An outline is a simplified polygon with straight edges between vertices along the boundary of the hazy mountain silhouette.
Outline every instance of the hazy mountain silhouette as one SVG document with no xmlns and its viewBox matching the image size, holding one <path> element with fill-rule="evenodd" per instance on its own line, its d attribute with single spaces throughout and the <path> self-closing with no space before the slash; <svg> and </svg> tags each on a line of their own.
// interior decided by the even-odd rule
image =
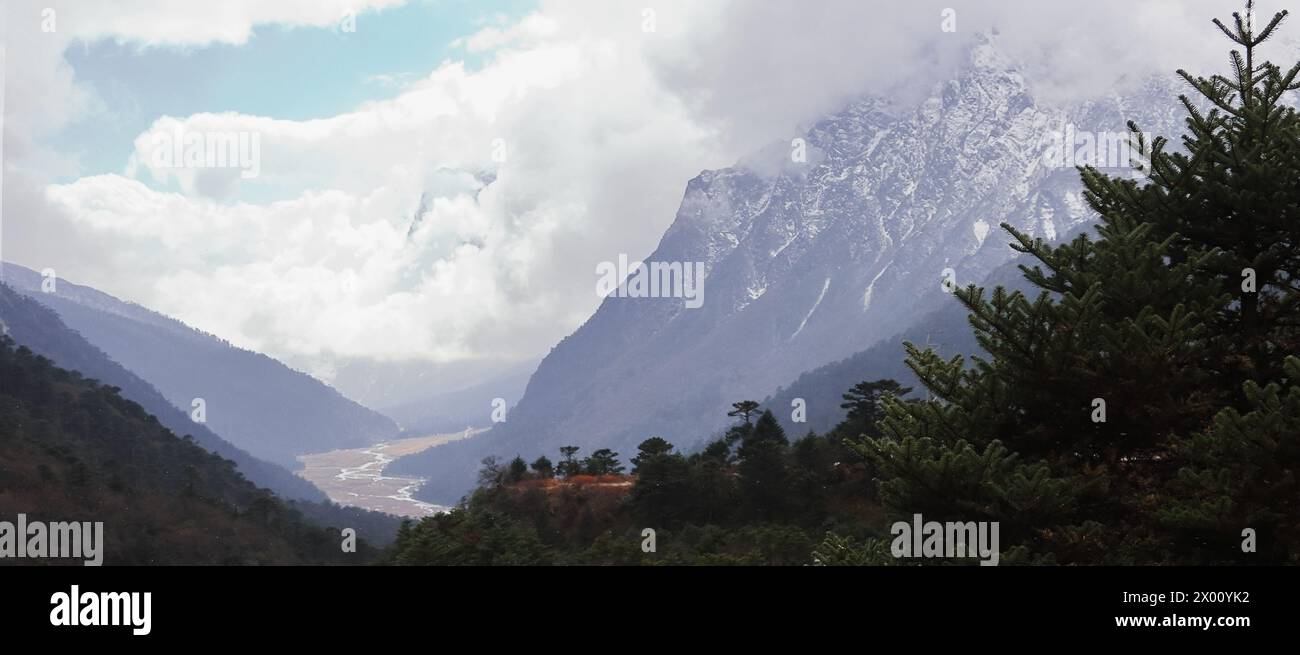
<svg viewBox="0 0 1300 655">
<path fill-rule="evenodd" d="M 192 438 L 196 445 L 233 463 L 238 473 L 257 486 L 267 489 L 288 502 L 288 506 L 301 513 L 305 520 L 322 527 L 350 527 L 357 530 L 359 536 L 374 545 L 385 546 L 393 540 L 400 522 L 398 517 L 333 503 L 315 486 L 281 466 L 257 458 L 221 438 L 204 425 L 192 422 L 187 414 L 174 407 L 152 386 L 114 361 L 75 331 L 65 326 L 54 311 L 0 283 L 0 332 L 34 353 L 50 359 L 54 365 L 116 389 L 123 398 L 134 402 L 174 434 Z"/>
<path fill-rule="evenodd" d="M 57 313 L 63 322 L 117 362 L 156 388 L 172 405 L 188 413 L 196 397 L 205 400 L 207 426 L 229 442 L 259 457 L 296 470 L 298 454 L 362 446 L 393 436 L 398 430 L 395 422 L 348 399 L 330 387 L 267 356 L 233 346 L 227 342 L 135 304 L 124 302 L 94 289 L 58 279 L 54 294 L 41 292 L 41 275 L 22 266 L 3 264 L 3 281 Z"/>
<path fill-rule="evenodd" d="M 54 311 L 15 291 L 6 285 L 0 283 L 0 321 L 4 322 L 6 333 L 18 343 L 49 359 L 58 367 L 79 372 L 85 377 L 118 388 L 122 396 L 139 404 L 165 427 L 178 435 L 189 435 L 203 448 L 234 462 L 239 471 L 252 482 L 286 498 L 325 501 L 327 496 L 313 485 L 282 467 L 259 459 L 221 438 L 204 425 L 193 422 L 186 413 L 173 406 L 153 386 L 108 357 L 105 353 L 88 342 L 77 332 L 66 327 Z"/>
</svg>

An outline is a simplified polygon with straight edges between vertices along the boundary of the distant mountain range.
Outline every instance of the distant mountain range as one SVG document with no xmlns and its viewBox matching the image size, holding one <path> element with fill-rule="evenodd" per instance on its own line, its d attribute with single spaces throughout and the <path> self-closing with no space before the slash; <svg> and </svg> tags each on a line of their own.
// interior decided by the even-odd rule
<svg viewBox="0 0 1300 655">
<path fill-rule="evenodd" d="M 74 370 L 86 377 L 117 388 L 122 396 L 139 404 L 165 427 L 178 435 L 189 435 L 203 448 L 232 461 L 249 480 L 285 498 L 318 501 L 326 500 L 325 494 L 311 484 L 280 466 L 258 459 L 215 434 L 205 425 L 192 422 L 188 415 L 168 402 L 153 386 L 108 357 L 105 353 L 86 341 L 79 333 L 66 327 L 54 311 L 15 291 L 7 285 L 0 284 L 0 319 L 4 325 L 3 331 L 19 345 L 28 347 L 37 354 L 49 358 L 55 365 L 68 370 Z"/>
<path fill-rule="evenodd" d="M 160 425 L 175 435 L 192 439 L 195 445 L 230 462 L 238 473 L 254 485 L 270 491 L 286 501 L 289 508 L 300 513 L 307 522 L 322 527 L 353 527 L 361 538 L 376 546 L 386 546 L 394 539 L 400 522 L 398 517 L 334 504 L 315 486 L 281 466 L 257 458 L 224 440 L 205 425 L 193 422 L 187 414 L 173 406 L 151 385 L 110 358 L 75 331 L 65 326 L 54 311 L 0 283 L 0 335 L 12 339 L 16 344 L 50 360 L 54 365 L 109 387 L 124 399 L 136 403 Z"/>
<path fill-rule="evenodd" d="M 530 375 L 536 369 L 539 359 L 492 362 L 477 360 L 438 362 L 421 359 L 383 361 L 358 357 L 341 357 L 330 361 L 317 372 L 310 361 L 303 361 L 300 368 L 311 373 L 350 399 L 396 420 L 408 432 L 424 431 L 416 425 L 442 416 L 460 424 L 462 416 L 478 426 L 488 419 L 490 412 L 464 405 L 467 395 L 474 395 L 474 390 L 490 391 L 497 388 L 487 399 L 502 397 L 512 405 L 518 401 Z M 463 430 L 464 424 L 451 428 Z"/>
<path fill-rule="evenodd" d="M 809 381 L 791 383 L 804 373 L 848 358 L 833 395 L 813 398 L 822 428 L 834 419 L 840 394 L 859 380 L 903 376 L 901 338 L 923 341 L 936 316 L 956 349 L 972 345 L 960 337 L 965 317 L 940 285 L 946 277 L 960 286 L 983 282 L 1015 257 L 1000 222 L 1053 242 L 1095 220 L 1083 200 L 1077 172 L 1068 159 L 1055 166 L 1046 156 L 1056 134 L 1126 138 L 1129 119 L 1150 133 L 1175 136 L 1182 132 L 1176 78 L 1148 81 L 1125 94 L 1067 107 L 1040 105 L 1017 67 L 999 52 L 995 37 L 977 35 L 958 71 L 919 103 L 903 105 L 885 98 L 863 96 L 801 134 L 807 162 L 794 161 L 790 141 L 755 154 L 732 168 L 703 173 L 688 183 L 676 218 L 647 262 L 699 262 L 706 271 L 703 308 L 691 309 L 679 298 L 606 298 L 593 316 L 542 361 L 508 420 L 480 438 L 398 460 L 392 470 L 432 478 L 422 497 L 445 503 L 471 487 L 479 460 L 486 455 L 554 456 L 560 446 L 609 447 L 629 457 L 639 441 L 657 435 L 688 449 L 725 427 L 730 402 L 768 398 L 788 416 L 788 394 Z"/>
<path fill-rule="evenodd" d="M 170 405 L 189 415 L 195 398 L 204 400 L 207 428 L 241 450 L 291 469 L 299 468 L 297 454 L 363 446 L 394 436 L 399 428 L 392 420 L 354 402 L 309 375 L 291 369 L 270 357 L 239 348 L 156 312 L 63 279 L 57 280 L 54 293 L 43 293 L 40 273 L 9 263 L 3 264 L 3 282 L 57 313 L 63 322 L 117 363 L 156 389 Z"/>
<path fill-rule="evenodd" d="M 316 528 L 298 511 L 241 477 L 234 463 L 172 433 L 138 404 L 122 397 L 116 389 L 67 370 L 5 336 L 0 338 L 0 515 L 11 521 L 20 514 L 36 522 L 99 521 L 102 541 L 77 560 L 48 560 L 52 563 L 77 564 L 89 559 L 112 565 L 364 563 L 378 554 L 363 541 L 353 553 L 343 552 L 341 530 Z M 13 310 L 13 294 L 4 290 L 5 310 Z M 9 313 L 18 323 L 28 317 Z"/>
<path fill-rule="evenodd" d="M 536 362 L 516 367 L 503 373 L 500 377 L 459 390 L 428 394 L 395 405 L 377 406 L 376 410 L 398 422 L 405 433 L 420 434 L 446 433 L 464 430 L 468 427 L 485 427 L 491 424 L 491 416 L 498 400 L 508 408 L 515 406 L 523 394 L 529 378 L 536 367 Z"/>
</svg>

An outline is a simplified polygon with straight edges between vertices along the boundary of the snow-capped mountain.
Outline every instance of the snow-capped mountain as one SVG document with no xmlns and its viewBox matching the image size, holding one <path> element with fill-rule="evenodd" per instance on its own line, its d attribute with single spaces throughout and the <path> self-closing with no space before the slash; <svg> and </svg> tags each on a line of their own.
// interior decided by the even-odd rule
<svg viewBox="0 0 1300 655">
<path fill-rule="evenodd" d="M 1052 241 L 1093 220 L 1081 194 L 1075 159 L 1044 156 L 1065 137 L 1072 155 L 1091 140 L 1097 157 L 1105 158 L 1108 138 L 1125 136 L 1131 119 L 1146 132 L 1176 137 L 1180 132 L 1177 77 L 1137 86 L 1132 92 L 1065 108 L 1040 105 L 1018 68 L 999 53 L 995 37 L 976 36 L 958 72 L 918 103 L 904 106 L 878 97 L 863 97 L 813 125 L 800 139 L 760 153 L 732 168 L 705 172 L 689 182 L 674 221 L 647 262 L 700 262 L 705 272 L 702 307 L 690 310 L 680 298 L 606 298 L 593 316 L 543 360 L 516 409 L 484 441 L 500 456 L 553 454 L 557 446 L 610 447 L 630 457 L 639 441 L 658 435 L 684 448 L 695 445 L 726 424 L 730 402 L 763 398 L 809 369 L 849 356 L 905 329 L 949 299 L 941 284 L 946 277 L 961 286 L 979 282 L 1014 256 L 1001 222 Z M 799 147 L 806 147 L 806 161 L 794 161 Z"/>
</svg>

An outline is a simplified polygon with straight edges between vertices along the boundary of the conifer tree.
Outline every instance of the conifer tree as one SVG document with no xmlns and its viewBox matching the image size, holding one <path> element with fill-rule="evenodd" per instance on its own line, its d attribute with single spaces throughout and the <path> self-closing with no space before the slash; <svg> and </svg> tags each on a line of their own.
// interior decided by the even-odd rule
<svg viewBox="0 0 1300 655">
<path fill-rule="evenodd" d="M 510 483 L 517 483 L 521 481 L 526 477 L 528 470 L 528 465 L 522 457 L 517 455 L 509 464 L 507 469 L 506 478 Z"/>
<path fill-rule="evenodd" d="M 555 468 L 553 462 L 544 455 L 539 457 L 530 465 L 532 470 L 536 473 L 538 477 L 544 479 L 553 478 L 555 474 Z"/>
<path fill-rule="evenodd" d="M 672 452 L 675 446 L 661 438 L 653 437 L 642 442 L 638 448 L 638 455 L 631 460 L 634 465 L 633 473 L 638 476 L 629 497 L 629 503 L 635 515 L 649 524 L 659 526 L 672 526 L 681 518 L 687 516 L 694 501 L 691 486 L 691 470 L 684 455 Z"/>
<path fill-rule="evenodd" d="M 633 465 L 632 473 L 636 474 L 642 466 L 670 453 L 674 448 L 673 444 L 659 437 L 652 437 L 643 441 L 638 447 L 638 454 L 630 460 Z"/>
<path fill-rule="evenodd" d="M 1196 560 L 1215 563 L 1300 564 L 1300 359 L 1291 356 L 1285 360 L 1286 382 L 1262 386 L 1250 381 L 1243 386 L 1251 408 L 1245 414 L 1230 407 L 1218 414 L 1208 429 L 1180 445 L 1180 459 L 1186 463 L 1173 483 L 1159 518 L 1180 531 L 1180 542 L 1193 549 Z"/>
<path fill-rule="evenodd" d="M 740 485 L 747 509 L 751 516 L 761 519 L 771 519 L 779 516 L 786 503 L 788 472 L 785 459 L 788 440 L 783 429 L 770 410 L 765 410 L 754 423 L 752 431 L 746 434 L 738 450 Z"/>
<path fill-rule="evenodd" d="M 556 474 L 561 477 L 565 478 L 580 474 L 582 470 L 582 463 L 575 459 L 576 453 L 581 449 L 577 446 L 564 446 L 560 448 L 562 456 L 562 460 L 556 467 Z"/>
<path fill-rule="evenodd" d="M 626 469 L 617 459 L 618 453 L 606 448 L 596 450 L 583 463 L 583 469 L 586 474 L 599 476 L 604 475 L 619 475 Z"/>
<path fill-rule="evenodd" d="M 757 413 L 760 406 L 758 402 L 751 400 L 743 400 L 732 404 L 732 410 L 728 411 L 728 416 L 733 417 L 742 417 L 746 426 L 751 424 L 751 415 Z"/>
<path fill-rule="evenodd" d="M 1234 14 L 1232 28 L 1215 19 L 1214 24 L 1239 48 L 1230 51 L 1231 74 L 1197 78 L 1182 70 L 1177 72 L 1197 93 L 1200 98 L 1179 97 L 1188 114 L 1182 151 L 1166 151 L 1167 141 L 1161 138 L 1140 146 L 1147 152 L 1149 185 L 1111 178 L 1091 168 L 1082 172 L 1088 201 L 1101 215 L 1151 223 L 1153 240 L 1171 239 L 1168 255 L 1176 261 L 1205 257 L 1192 272 L 1197 284 L 1231 295 L 1233 301 L 1206 317 L 1214 326 L 1209 345 L 1218 373 L 1230 376 L 1235 390 L 1248 379 L 1264 385 L 1282 375 L 1282 356 L 1297 351 L 1297 328 L 1300 324 L 1300 280 L 1295 279 L 1300 267 L 1300 178 L 1296 174 L 1300 167 L 1296 111 L 1286 95 L 1299 89 L 1300 62 L 1286 70 L 1260 58 L 1260 47 L 1274 35 L 1288 12 L 1279 12 L 1264 26 L 1254 25 L 1254 1 L 1248 2 L 1246 15 Z M 1129 127 L 1140 140 L 1136 124 Z"/>
<path fill-rule="evenodd" d="M 988 356 L 947 360 L 907 343 L 908 364 L 936 398 L 911 404 L 888 398 L 881 438 L 854 440 L 849 445 L 873 461 L 881 473 L 880 498 L 899 518 L 921 512 L 928 520 L 999 521 L 1004 561 L 1150 563 L 1232 561 L 1243 528 L 1255 527 L 1272 541 L 1269 559 L 1295 557 L 1294 526 L 1289 547 L 1277 544 L 1298 518 L 1295 504 L 1269 498 L 1272 491 L 1295 491 L 1295 438 L 1285 438 L 1295 366 L 1283 369 L 1283 354 L 1295 351 L 1300 261 L 1300 125 L 1283 95 L 1296 89 L 1300 64 L 1286 71 L 1259 59 L 1258 46 L 1272 35 L 1287 13 L 1281 12 L 1261 30 L 1235 13 L 1235 30 L 1214 21 L 1245 53 L 1232 52 L 1233 77 L 1195 78 L 1180 70 L 1210 110 L 1183 96 L 1188 118 L 1181 151 L 1167 151 L 1164 138 L 1147 144 L 1132 124 L 1147 180 L 1112 178 L 1090 167 L 1080 169 L 1088 202 L 1100 217 L 1097 239 L 1084 235 L 1067 244 L 1052 246 L 1006 226 L 1016 249 L 1038 260 L 1022 271 L 1041 291 L 1035 296 L 969 287 L 954 294 L 967 309 L 979 343 Z"/>
<path fill-rule="evenodd" d="M 855 436 L 865 432 L 874 434 L 876 424 L 883 416 L 883 398 L 891 396 L 906 396 L 912 389 L 903 386 L 894 380 L 861 381 L 841 396 L 844 401 L 839 407 L 848 410 L 846 418 L 840 429 L 847 432 L 846 436 Z"/>
</svg>

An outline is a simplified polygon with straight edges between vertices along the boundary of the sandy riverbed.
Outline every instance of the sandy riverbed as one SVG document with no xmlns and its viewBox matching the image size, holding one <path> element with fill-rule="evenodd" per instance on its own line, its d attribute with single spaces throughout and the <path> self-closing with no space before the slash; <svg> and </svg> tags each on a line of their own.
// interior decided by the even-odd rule
<svg viewBox="0 0 1300 655">
<path fill-rule="evenodd" d="M 305 467 L 297 473 L 325 492 L 334 502 L 397 515 L 418 518 L 432 515 L 447 508 L 413 499 L 411 495 L 425 479 L 383 475 L 384 467 L 399 457 L 415 453 L 450 442 L 471 437 L 483 430 L 471 430 L 461 432 L 400 439 L 363 448 L 339 450 L 298 456 Z"/>
</svg>

